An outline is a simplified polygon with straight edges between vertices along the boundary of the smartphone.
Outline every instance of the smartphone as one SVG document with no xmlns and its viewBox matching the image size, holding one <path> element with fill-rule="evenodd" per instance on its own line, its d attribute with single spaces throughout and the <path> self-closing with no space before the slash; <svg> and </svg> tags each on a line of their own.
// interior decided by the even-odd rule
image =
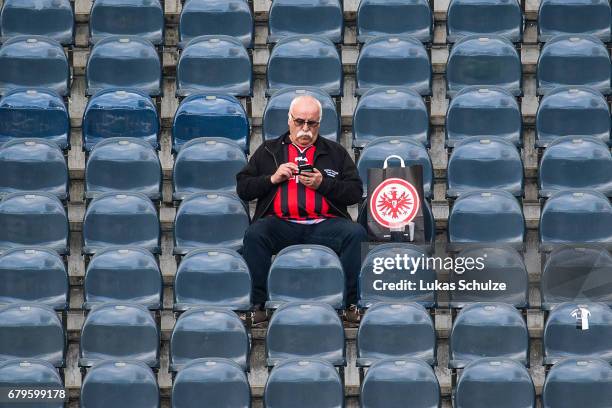
<svg viewBox="0 0 612 408">
<path fill-rule="evenodd" d="M 310 164 L 299 164 L 298 167 L 298 175 L 302 174 L 304 172 L 313 172 L 314 170 L 313 166 Z"/>
</svg>

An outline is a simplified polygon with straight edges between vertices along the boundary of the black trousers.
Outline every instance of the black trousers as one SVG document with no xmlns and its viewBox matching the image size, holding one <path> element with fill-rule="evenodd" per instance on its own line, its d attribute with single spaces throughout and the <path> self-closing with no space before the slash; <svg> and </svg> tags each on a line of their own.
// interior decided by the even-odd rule
<svg viewBox="0 0 612 408">
<path fill-rule="evenodd" d="M 289 222 L 274 216 L 267 216 L 258 220 L 247 229 L 244 238 L 242 254 L 249 267 L 252 278 L 252 301 L 254 305 L 266 303 L 267 297 L 267 280 L 271 262 L 271 257 L 287 246 L 299 244 L 316 244 L 328 247 L 338 254 L 343 267 L 346 281 L 346 294 L 347 304 L 356 304 L 358 299 L 358 278 L 361 265 L 361 244 L 367 240 L 367 232 L 361 225 L 344 218 L 331 218 L 317 224 L 308 225 Z"/>
</svg>

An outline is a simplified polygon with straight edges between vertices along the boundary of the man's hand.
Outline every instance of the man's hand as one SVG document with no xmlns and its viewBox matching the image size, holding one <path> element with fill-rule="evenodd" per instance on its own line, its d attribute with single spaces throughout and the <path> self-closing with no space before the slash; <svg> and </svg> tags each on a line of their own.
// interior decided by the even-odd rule
<svg viewBox="0 0 612 408">
<path fill-rule="evenodd" d="M 318 189 L 322 181 L 323 177 L 321 173 L 320 173 L 318 169 L 314 168 L 312 172 L 304 172 L 298 176 L 300 183 L 311 189 L 316 190 Z"/>
<path fill-rule="evenodd" d="M 288 163 L 281 164 L 276 171 L 271 177 L 271 182 L 274 184 L 278 184 L 283 182 L 291 178 L 298 171 L 298 167 L 295 163 L 287 162 Z"/>
</svg>

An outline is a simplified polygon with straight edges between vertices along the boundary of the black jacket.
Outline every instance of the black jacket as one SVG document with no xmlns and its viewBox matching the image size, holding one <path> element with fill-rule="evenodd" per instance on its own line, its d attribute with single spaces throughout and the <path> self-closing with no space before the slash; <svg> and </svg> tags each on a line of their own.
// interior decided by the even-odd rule
<svg viewBox="0 0 612 408">
<path fill-rule="evenodd" d="M 314 166 L 323 174 L 323 180 L 317 191 L 322 194 L 330 205 L 330 212 L 343 217 L 350 218 L 346 207 L 359 202 L 362 196 L 363 186 L 355 164 L 344 147 L 337 143 L 319 136 L 315 143 L 316 149 L 314 157 Z M 279 166 L 287 161 L 287 144 L 290 143 L 288 132 L 281 137 L 263 142 L 251 157 L 248 163 L 237 175 L 237 192 L 240 198 L 245 201 L 258 200 L 253 221 L 263 216 L 267 211 L 275 196 L 278 186 L 271 183 L 271 177 Z"/>
</svg>

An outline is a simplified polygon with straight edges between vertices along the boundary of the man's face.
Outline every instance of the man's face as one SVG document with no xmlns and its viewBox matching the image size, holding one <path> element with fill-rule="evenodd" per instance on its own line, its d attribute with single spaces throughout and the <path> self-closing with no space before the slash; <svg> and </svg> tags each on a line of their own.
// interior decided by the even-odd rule
<svg viewBox="0 0 612 408">
<path fill-rule="evenodd" d="M 320 115 L 318 106 L 314 100 L 304 99 L 294 105 L 293 109 L 290 113 L 288 122 L 291 141 L 299 146 L 305 147 L 315 143 L 318 136 Z"/>
</svg>

